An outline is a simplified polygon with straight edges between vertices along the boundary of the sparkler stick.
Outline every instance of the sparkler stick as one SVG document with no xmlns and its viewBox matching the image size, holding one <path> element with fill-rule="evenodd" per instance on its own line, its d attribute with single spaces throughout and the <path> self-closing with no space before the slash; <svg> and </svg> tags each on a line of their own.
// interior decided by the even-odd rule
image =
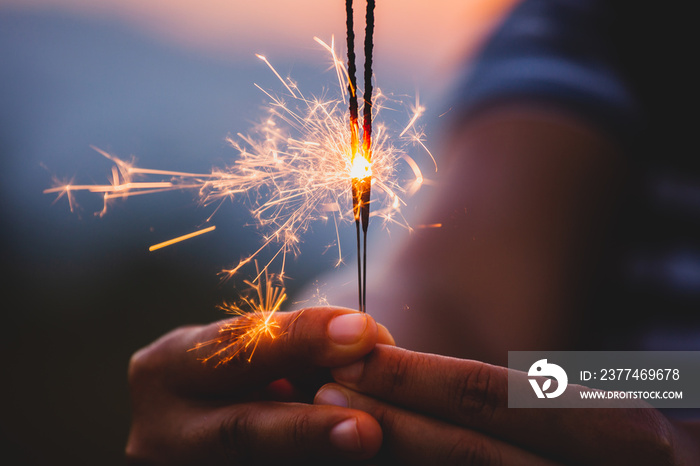
<svg viewBox="0 0 700 466">
<path fill-rule="evenodd" d="M 352 187 L 353 211 L 355 220 L 357 240 L 359 311 L 366 312 L 367 233 L 370 211 L 372 144 L 372 59 L 375 0 L 367 0 L 364 49 L 365 53 L 365 66 L 364 70 L 365 88 L 363 96 L 363 138 L 361 158 L 358 158 L 359 152 L 359 131 L 355 73 L 354 32 L 352 0 L 346 0 L 348 61 L 350 103 L 351 149 L 351 160 L 353 167 Z M 363 236 L 361 257 L 360 224 Z"/>
<path fill-rule="evenodd" d="M 372 62 L 375 0 L 367 0 L 366 17 L 365 46 L 365 90 L 363 96 L 364 101 L 363 112 L 363 136 L 364 156 L 369 166 L 372 160 L 371 146 L 372 120 Z M 362 288 L 363 292 L 362 303 L 362 310 L 366 312 L 366 290 L 367 268 L 367 232 L 369 220 L 370 208 L 371 178 L 371 174 L 363 179 L 362 200 L 362 211 L 361 215 L 362 219 L 363 239 L 363 281 Z"/>
<path fill-rule="evenodd" d="M 346 16 L 348 67 L 348 81 L 349 103 L 351 165 L 352 163 L 354 167 L 354 160 L 357 155 L 359 147 L 359 135 L 357 89 L 356 74 L 356 68 L 354 46 L 354 27 L 353 0 L 346 0 Z M 353 211 L 356 229 L 358 281 L 358 294 L 359 310 L 364 311 L 363 301 L 362 268 L 360 233 L 360 193 L 359 193 L 356 179 L 353 177 L 351 183 Z"/>
</svg>

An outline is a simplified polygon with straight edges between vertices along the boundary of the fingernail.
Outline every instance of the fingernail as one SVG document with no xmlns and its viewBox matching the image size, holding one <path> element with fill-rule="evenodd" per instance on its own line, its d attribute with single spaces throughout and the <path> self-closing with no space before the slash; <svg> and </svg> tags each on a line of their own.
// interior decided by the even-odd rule
<svg viewBox="0 0 700 466">
<path fill-rule="evenodd" d="M 337 343 L 343 345 L 347 345 L 355 343 L 360 340 L 367 326 L 367 317 L 359 313 L 351 313 L 338 316 L 332 319 L 328 326 L 328 334 L 331 339 Z"/>
<path fill-rule="evenodd" d="M 357 428 L 357 420 L 353 418 L 344 421 L 336 425 L 330 432 L 330 442 L 338 449 L 349 452 L 358 452 L 362 450 L 359 434 Z"/>
<path fill-rule="evenodd" d="M 364 362 L 365 361 L 361 360 L 350 365 L 338 368 L 332 369 L 332 375 L 335 380 L 339 382 L 353 383 L 358 382 L 362 374 L 364 367 Z"/>
<path fill-rule="evenodd" d="M 317 404 L 338 406 L 341 407 L 348 407 L 349 405 L 347 397 L 341 391 L 331 388 L 322 388 L 317 394 L 314 401 Z"/>
</svg>

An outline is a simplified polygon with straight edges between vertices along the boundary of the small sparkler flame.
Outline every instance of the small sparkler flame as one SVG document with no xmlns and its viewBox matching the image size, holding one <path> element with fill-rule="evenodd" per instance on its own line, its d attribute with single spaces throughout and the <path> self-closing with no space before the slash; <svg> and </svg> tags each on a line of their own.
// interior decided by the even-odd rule
<svg viewBox="0 0 700 466">
<path fill-rule="evenodd" d="M 368 161 L 365 157 L 354 157 L 350 170 L 350 175 L 353 180 L 360 180 L 372 177 L 372 163 Z"/>
<path fill-rule="evenodd" d="M 243 282 L 249 287 L 249 294 L 242 296 L 240 303 L 225 303 L 218 307 L 227 313 L 236 317 L 223 322 L 220 326 L 218 336 L 214 339 L 196 344 L 190 351 L 198 350 L 205 347 L 213 347 L 213 351 L 201 359 L 204 364 L 213 359 L 217 360 L 216 367 L 227 363 L 238 357 L 245 355 L 247 362 L 251 361 L 261 339 L 266 338 L 273 340 L 283 335 L 287 328 L 283 329 L 276 318 L 276 314 L 287 297 L 283 283 L 280 279 L 266 272 L 259 272 L 257 281 L 247 281 Z"/>
</svg>

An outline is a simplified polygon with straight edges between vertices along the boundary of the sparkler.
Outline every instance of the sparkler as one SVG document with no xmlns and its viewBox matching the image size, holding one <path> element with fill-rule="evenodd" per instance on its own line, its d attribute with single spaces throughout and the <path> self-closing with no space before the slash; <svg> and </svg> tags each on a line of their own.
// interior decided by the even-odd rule
<svg viewBox="0 0 700 466">
<path fill-rule="evenodd" d="M 411 229 L 400 211 L 405 198 L 416 192 L 424 181 L 419 165 L 403 151 L 397 142 L 421 146 L 430 158 L 434 159 L 423 143 L 423 132 L 415 125 L 424 108 L 416 101 L 407 125 L 394 139 L 388 127 L 379 124 L 372 132 L 372 121 L 390 99 L 379 90 L 373 93 L 371 82 L 371 18 L 369 13 L 371 0 L 368 4 L 368 28 L 365 39 L 366 56 L 362 140 L 360 148 L 356 87 L 352 60 L 348 60 L 348 70 L 336 55 L 333 39 L 330 45 L 315 37 L 315 41 L 330 53 L 341 91 L 338 98 L 306 96 L 290 78 L 283 78 L 264 56 L 257 55 L 278 78 L 285 90 L 281 95 L 258 87 L 269 99 L 268 116 L 249 133 L 226 138 L 240 156 L 228 166 L 214 169 L 209 173 L 191 173 L 138 167 L 134 159 L 126 161 L 98 148 L 94 150 L 114 163 L 108 183 L 91 185 L 55 181 L 55 186 L 43 192 L 67 198 L 72 212 L 76 207 L 76 194 L 80 192 L 96 193 L 103 197 L 103 208 L 97 215 L 104 216 L 113 202 L 130 196 L 185 189 L 197 191 L 200 204 L 216 207 L 205 223 L 209 223 L 223 201 L 239 197 L 247 202 L 256 225 L 264 232 L 261 246 L 234 266 L 220 271 L 224 279 L 230 278 L 251 262 L 255 263 L 256 278 L 244 281 L 253 293 L 239 304 L 221 305 L 222 310 L 241 317 L 224 324 L 217 339 L 199 344 L 196 348 L 215 346 L 215 350 L 205 361 L 218 357 L 220 365 L 246 352 L 251 359 L 261 338 L 277 338 L 283 331 L 274 317 L 286 297 L 283 282 L 288 254 L 298 255 L 302 238 L 313 222 L 333 220 L 336 227 L 339 266 L 343 261 L 338 224 L 353 217 L 356 224 L 358 247 L 358 284 L 361 310 L 365 310 L 366 284 L 366 243 L 369 218 L 370 189 L 375 192 L 371 216 Z M 216 227 L 211 226 L 150 247 L 155 250 L 212 230 Z M 261 253 L 276 244 L 271 259 L 260 269 L 256 260 Z M 364 261 L 360 267 L 360 224 L 364 235 Z M 280 261 L 279 274 L 270 274 L 269 270 L 274 261 Z M 411 175 L 401 180 L 398 175 L 401 164 Z M 348 99 L 342 89 L 349 89 L 350 125 L 347 120 Z"/>
</svg>

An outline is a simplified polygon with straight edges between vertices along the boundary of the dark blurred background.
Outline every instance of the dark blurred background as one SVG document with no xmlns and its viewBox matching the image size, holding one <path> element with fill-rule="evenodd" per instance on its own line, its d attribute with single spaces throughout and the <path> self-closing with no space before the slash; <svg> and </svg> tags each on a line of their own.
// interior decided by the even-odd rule
<svg viewBox="0 0 700 466">
<path fill-rule="evenodd" d="M 312 16 L 300 10 L 301 27 L 283 7 L 268 25 L 259 11 L 256 24 L 230 10 L 216 11 L 221 2 L 208 2 L 215 25 L 208 31 L 205 19 L 199 18 L 197 28 L 182 25 L 183 37 L 169 27 L 177 21 L 155 21 L 146 1 L 142 18 L 134 4 L 121 15 L 113 11 L 118 2 L 38 1 L 0 3 L 0 198 L 4 337 L 0 339 L 5 362 L 1 381 L 2 405 L 0 442 L 4 456 L 16 464 L 121 464 L 129 422 L 126 370 L 131 353 L 171 329 L 184 324 L 208 322 L 223 317 L 214 305 L 235 296 L 236 281 L 222 284 L 216 273 L 258 247 L 259 238 L 243 205 L 226 203 L 215 216 L 215 232 L 150 254 L 147 246 L 197 229 L 212 211 L 198 206 L 193 192 L 176 192 L 134 197 L 118 203 L 102 219 L 92 214 L 102 209 L 99 196 L 79 195 L 80 210 L 71 214 L 67 201 L 41 192 L 52 185 L 52 176 L 84 183 L 104 183 L 112 165 L 89 147 L 91 144 L 125 159 L 134 154 L 142 167 L 199 172 L 227 164 L 236 152 L 223 141 L 228 133 L 244 132 L 261 117 L 265 98 L 252 84 L 278 90 L 279 82 L 253 54 L 263 51 L 282 74 L 292 76 L 306 92 L 319 93 L 335 84 L 334 72 L 328 73 L 328 57 L 313 43 L 312 35 L 343 36 L 342 6 L 321 2 Z M 376 69 L 378 84 L 386 91 L 414 94 L 418 88 L 428 107 L 447 79 L 437 63 L 460 48 L 456 32 L 450 49 L 444 39 L 459 29 L 451 3 L 429 17 L 425 5 L 391 2 L 378 11 Z M 317 274 L 331 268 L 336 257 L 322 252 L 335 238 L 328 226 L 317 226 L 304 243 L 302 256 L 290 264 L 288 287 L 292 293 Z M 417 18 L 438 32 L 414 39 L 411 30 Z M 288 23 L 296 42 L 283 33 Z M 486 9 L 482 16 L 494 15 L 494 9 Z M 188 2 L 174 2 L 181 11 Z"/>
<path fill-rule="evenodd" d="M 252 60 L 230 63 L 205 58 L 154 42 L 120 24 L 82 19 L 63 14 L 4 12 L 0 17 L 0 90 L 0 125 L 3 287 L 5 291 L 3 352 L 8 362 L 3 381 L 2 439 L 5 451 L 14 452 L 20 464 L 119 463 L 129 422 L 125 376 L 129 354 L 175 326 L 220 318 L 214 304 L 234 295 L 233 284 L 221 285 L 216 273 L 258 244 L 256 231 L 242 227 L 249 217 L 240 205 L 226 205 L 216 220 L 218 229 L 206 237 L 150 254 L 147 246 L 196 229 L 209 214 L 196 206 L 194 192 L 176 192 L 133 198 L 117 203 L 103 219 L 92 215 L 101 208 L 99 196 L 79 196 L 80 210 L 72 215 L 64 198 L 53 204 L 54 196 L 42 193 L 55 175 L 89 183 L 104 183 L 111 165 L 88 146 L 92 144 L 125 158 L 135 154 L 143 166 L 203 172 L 236 154 L 223 140 L 229 131 L 248 127 L 254 116 L 240 110 L 260 107 L 260 96 L 246 90 L 254 80 L 266 81 L 265 70 Z M 310 74 L 310 68 L 299 67 L 300 75 Z"/>
</svg>

